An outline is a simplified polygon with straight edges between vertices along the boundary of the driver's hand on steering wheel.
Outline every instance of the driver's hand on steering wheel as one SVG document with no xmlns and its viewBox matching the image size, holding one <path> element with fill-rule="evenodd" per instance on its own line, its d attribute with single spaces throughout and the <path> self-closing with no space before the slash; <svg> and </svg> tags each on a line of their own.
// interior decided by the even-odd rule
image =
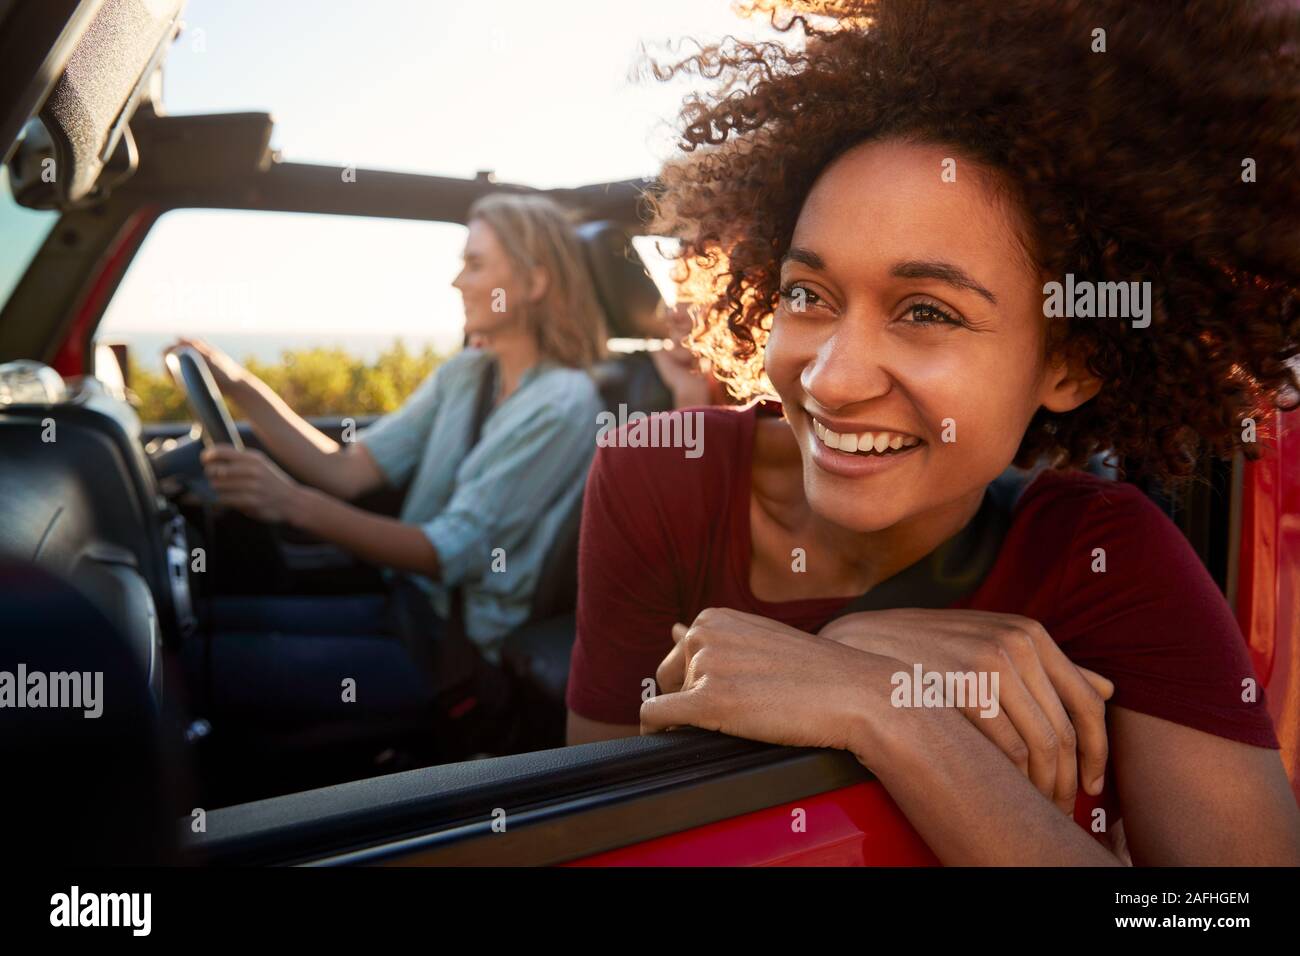
<svg viewBox="0 0 1300 956">
<path fill-rule="evenodd" d="M 204 358 L 219 389 L 228 395 L 236 391 L 238 386 L 248 380 L 250 374 L 240 364 L 219 348 L 201 339 L 180 337 L 177 341 L 166 347 L 163 352 L 164 356 L 173 351 L 187 346 L 193 348 Z"/>
<path fill-rule="evenodd" d="M 203 451 L 200 457 L 208 480 L 217 494 L 220 503 L 237 509 L 255 519 L 271 523 L 288 522 L 300 497 L 302 487 L 259 450 L 237 450 L 228 445 L 217 445 Z"/>
</svg>

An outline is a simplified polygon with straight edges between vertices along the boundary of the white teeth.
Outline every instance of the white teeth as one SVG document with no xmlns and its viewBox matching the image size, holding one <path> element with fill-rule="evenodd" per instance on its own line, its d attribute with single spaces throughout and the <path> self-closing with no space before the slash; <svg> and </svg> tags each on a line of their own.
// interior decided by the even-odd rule
<svg viewBox="0 0 1300 956">
<path fill-rule="evenodd" d="M 828 447 L 850 453 L 870 453 L 883 454 L 887 449 L 894 451 L 915 446 L 920 443 L 920 439 L 889 432 L 869 432 L 842 434 L 833 431 L 817 420 L 813 419 L 814 433 Z"/>
</svg>

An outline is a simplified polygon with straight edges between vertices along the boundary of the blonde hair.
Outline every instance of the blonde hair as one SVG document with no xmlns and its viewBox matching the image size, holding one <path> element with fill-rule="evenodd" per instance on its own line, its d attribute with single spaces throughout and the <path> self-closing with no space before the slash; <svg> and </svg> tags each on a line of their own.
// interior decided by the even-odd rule
<svg viewBox="0 0 1300 956">
<path fill-rule="evenodd" d="M 523 278 L 538 266 L 547 274 L 547 287 L 541 301 L 527 304 L 524 320 L 543 355 L 565 366 L 586 368 L 605 354 L 607 334 L 605 317 L 575 231 L 560 206 L 544 196 L 497 193 L 479 199 L 469 209 L 468 220 L 480 220 L 491 227 L 517 274 Z"/>
</svg>

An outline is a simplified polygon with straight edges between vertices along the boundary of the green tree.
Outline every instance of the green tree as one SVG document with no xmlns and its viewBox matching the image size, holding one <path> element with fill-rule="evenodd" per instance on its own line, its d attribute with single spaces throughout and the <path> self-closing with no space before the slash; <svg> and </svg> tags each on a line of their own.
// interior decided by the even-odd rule
<svg viewBox="0 0 1300 956">
<path fill-rule="evenodd" d="M 371 364 L 341 348 L 318 348 L 282 351 L 279 363 L 264 363 L 250 357 L 243 363 L 302 416 L 382 414 L 396 409 L 445 358 L 428 346 L 414 353 L 399 338 Z M 153 371 L 132 359 L 130 371 L 131 388 L 140 418 L 146 422 L 187 421 L 191 416 L 182 391 L 165 371 Z"/>
</svg>

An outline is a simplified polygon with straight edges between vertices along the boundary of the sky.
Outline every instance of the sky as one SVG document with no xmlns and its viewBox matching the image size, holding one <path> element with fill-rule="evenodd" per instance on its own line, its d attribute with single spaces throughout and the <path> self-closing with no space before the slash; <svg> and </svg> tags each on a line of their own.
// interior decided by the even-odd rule
<svg viewBox="0 0 1300 956">
<path fill-rule="evenodd" d="M 634 76 L 643 47 L 663 60 L 725 35 L 771 37 L 769 25 L 736 17 L 726 0 L 564 0 L 549 4 L 511 0 L 189 0 L 185 29 L 168 56 L 163 103 L 169 113 L 267 110 L 277 120 L 272 145 L 286 159 L 467 177 L 491 169 L 499 180 L 549 188 L 651 175 L 673 150 L 672 123 L 691 81 L 664 83 Z M 460 342 L 463 313 L 450 282 L 458 269 L 464 229 L 455 225 L 272 213 L 179 210 L 157 223 L 108 309 L 100 339 L 129 338 L 132 332 L 297 334 L 411 334 L 449 349 Z"/>
</svg>

